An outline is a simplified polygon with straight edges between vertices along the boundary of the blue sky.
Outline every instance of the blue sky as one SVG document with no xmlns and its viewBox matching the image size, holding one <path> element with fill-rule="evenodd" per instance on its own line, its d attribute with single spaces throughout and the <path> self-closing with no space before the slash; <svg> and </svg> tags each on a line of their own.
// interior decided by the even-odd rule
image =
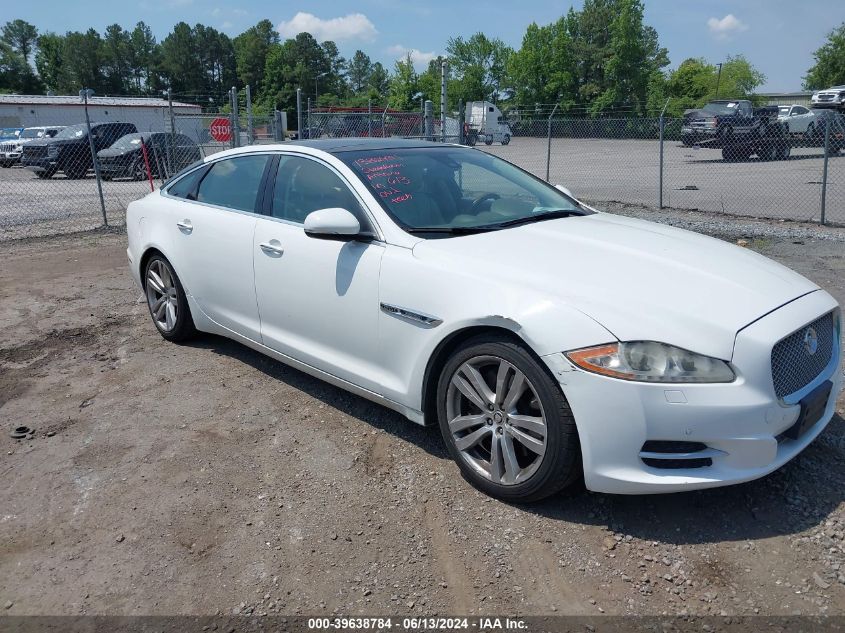
<svg viewBox="0 0 845 633">
<path fill-rule="evenodd" d="M 315 0 L 300 3 L 245 0 L 238 2 L 215 0 L 142 0 L 118 2 L 103 0 L 64 2 L 34 0 L 29 3 L 4 2 L 0 22 L 17 18 L 27 19 L 43 31 L 83 30 L 92 26 L 101 32 L 107 24 L 117 23 L 130 28 L 140 19 L 148 23 L 161 40 L 177 21 L 208 24 L 233 36 L 264 17 L 271 20 L 285 35 L 307 29 L 320 38 L 334 39 L 346 57 L 359 47 L 374 59 L 389 64 L 409 50 L 422 69 L 431 56 L 444 52 L 448 37 L 455 35 L 469 36 L 478 30 L 518 48 L 526 26 L 533 21 L 542 24 L 552 21 L 573 6 L 580 8 L 582 1 L 552 3 L 534 0 L 474 2 L 451 0 L 358 0 L 354 2 Z M 845 20 L 845 0 L 645 0 L 646 21 L 656 28 L 674 66 L 687 57 L 703 57 L 715 64 L 730 55 L 743 54 L 768 77 L 762 91 L 799 90 L 814 51 L 822 44 L 826 33 Z"/>
</svg>

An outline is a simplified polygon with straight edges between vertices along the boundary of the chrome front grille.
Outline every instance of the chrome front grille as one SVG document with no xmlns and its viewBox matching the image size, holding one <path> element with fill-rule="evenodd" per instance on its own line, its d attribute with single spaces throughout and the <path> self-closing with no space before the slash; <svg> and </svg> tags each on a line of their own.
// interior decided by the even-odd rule
<svg viewBox="0 0 845 633">
<path fill-rule="evenodd" d="M 12 143 L 4 143 L 0 144 L 0 151 L 5 152 L 15 152 L 16 150 L 16 145 Z"/>
<path fill-rule="evenodd" d="M 780 341 L 773 347 L 771 355 L 771 367 L 775 392 L 778 398 L 782 398 L 798 391 L 813 381 L 828 365 L 834 352 L 834 320 L 832 311 L 794 332 Z"/>
</svg>

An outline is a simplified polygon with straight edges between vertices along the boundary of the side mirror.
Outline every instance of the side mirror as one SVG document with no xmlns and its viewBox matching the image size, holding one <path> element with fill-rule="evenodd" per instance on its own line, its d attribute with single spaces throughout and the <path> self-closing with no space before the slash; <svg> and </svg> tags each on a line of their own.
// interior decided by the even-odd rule
<svg viewBox="0 0 845 633">
<path fill-rule="evenodd" d="M 359 235 L 361 231 L 359 222 L 351 212 L 342 208 L 326 208 L 309 213 L 306 217 L 304 223 L 305 233 L 311 237 L 326 239 L 351 239 Z"/>
<path fill-rule="evenodd" d="M 562 185 L 558 184 L 554 187 L 566 195 L 572 198 L 577 200 L 572 192 L 566 187 Z"/>
</svg>

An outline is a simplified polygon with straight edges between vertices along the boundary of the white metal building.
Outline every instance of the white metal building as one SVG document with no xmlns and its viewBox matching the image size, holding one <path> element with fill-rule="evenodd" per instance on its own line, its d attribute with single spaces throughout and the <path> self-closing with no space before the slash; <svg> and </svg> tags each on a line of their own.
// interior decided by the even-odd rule
<svg viewBox="0 0 845 633">
<path fill-rule="evenodd" d="M 78 95 L 66 96 L 14 95 L 0 94 L 0 127 L 26 127 L 52 125 L 71 125 L 84 122 L 85 118 L 82 99 Z M 170 127 L 168 101 L 164 99 L 139 97 L 95 97 L 90 98 L 88 103 L 89 117 L 92 122 L 116 121 L 134 123 L 139 131 L 167 131 Z M 201 106 L 179 102 L 173 102 L 173 114 L 201 114 Z"/>
</svg>

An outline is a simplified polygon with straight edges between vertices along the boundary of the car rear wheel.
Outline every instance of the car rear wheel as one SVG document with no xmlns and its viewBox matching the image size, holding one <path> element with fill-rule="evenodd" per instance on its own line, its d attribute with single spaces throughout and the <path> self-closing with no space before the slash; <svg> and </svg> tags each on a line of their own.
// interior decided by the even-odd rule
<svg viewBox="0 0 845 633">
<path fill-rule="evenodd" d="M 132 172 L 132 176 L 134 180 L 139 181 L 146 179 L 147 175 L 146 168 L 143 157 L 139 157 L 133 165 Z"/>
<path fill-rule="evenodd" d="M 40 179 L 51 179 L 55 173 L 55 171 L 51 170 L 45 170 L 43 171 L 39 171 L 35 172 L 37 177 Z"/>
<path fill-rule="evenodd" d="M 552 495 L 580 480 L 582 472 L 578 434 L 571 410 L 559 386 L 535 357 L 521 345 L 505 338 L 486 335 L 467 340 L 447 361 L 439 379 L 437 393 L 439 426 L 449 452 L 469 482 L 491 496 L 514 502 L 532 502 Z"/>
<path fill-rule="evenodd" d="M 185 294 L 180 281 L 169 262 L 162 255 L 153 255 L 146 264 L 144 275 L 144 288 L 150 313 L 154 324 L 164 339 L 173 342 L 178 342 L 189 339 L 196 333 Z"/>
<path fill-rule="evenodd" d="M 503 145 L 508 145 L 511 139 L 510 135 L 507 135 L 507 134 L 503 136 L 501 143 Z"/>
</svg>

